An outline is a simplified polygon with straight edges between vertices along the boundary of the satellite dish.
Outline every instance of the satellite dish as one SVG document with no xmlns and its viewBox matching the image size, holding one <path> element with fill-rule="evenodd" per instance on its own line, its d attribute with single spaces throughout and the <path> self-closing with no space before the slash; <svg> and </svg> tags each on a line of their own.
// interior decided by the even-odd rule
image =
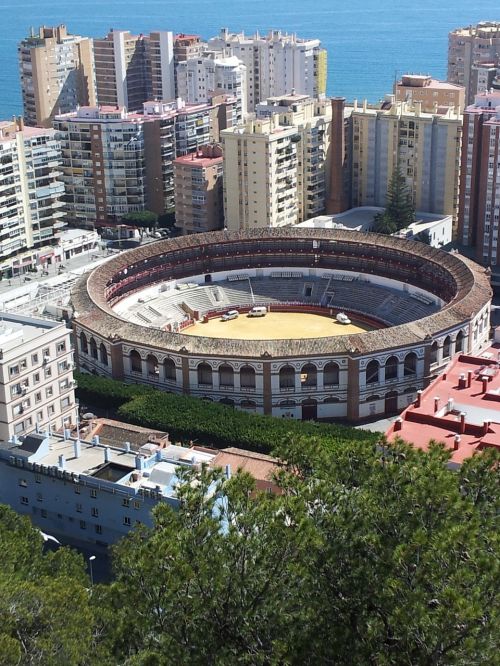
<svg viewBox="0 0 500 666">
<path fill-rule="evenodd" d="M 84 414 L 83 414 L 82 418 L 86 420 L 90 420 L 96 418 L 96 417 L 93 413 L 89 412 L 88 412 Z"/>
</svg>

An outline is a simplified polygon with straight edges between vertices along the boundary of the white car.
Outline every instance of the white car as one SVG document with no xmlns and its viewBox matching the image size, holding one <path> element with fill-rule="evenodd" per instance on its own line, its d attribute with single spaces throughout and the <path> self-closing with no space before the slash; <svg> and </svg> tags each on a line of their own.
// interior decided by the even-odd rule
<svg viewBox="0 0 500 666">
<path fill-rule="evenodd" d="M 248 313 L 248 317 L 258 317 L 265 316 L 267 313 L 267 308 L 264 306 L 254 306 Z"/>
<path fill-rule="evenodd" d="M 239 316 L 239 312 L 236 310 L 230 310 L 222 315 L 221 319 L 223 320 L 221 321 L 227 321 L 235 319 Z"/>
<path fill-rule="evenodd" d="M 341 312 L 336 315 L 336 321 L 339 323 L 344 324 L 346 325 L 351 324 L 351 320 L 349 318 L 345 313 Z"/>
</svg>

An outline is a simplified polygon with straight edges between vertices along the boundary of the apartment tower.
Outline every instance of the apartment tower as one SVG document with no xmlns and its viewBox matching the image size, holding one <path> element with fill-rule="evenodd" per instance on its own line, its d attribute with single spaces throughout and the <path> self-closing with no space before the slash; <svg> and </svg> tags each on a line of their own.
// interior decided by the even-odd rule
<svg viewBox="0 0 500 666">
<path fill-rule="evenodd" d="M 35 266 L 44 247 L 46 256 L 50 255 L 50 247 L 55 243 L 57 230 L 64 225 L 64 184 L 61 178 L 61 149 L 54 130 L 41 128 L 24 127 L 22 120 L 0 122 L 0 162 L 2 166 L 0 173 L 0 274 L 5 277 L 22 274 Z"/>
<path fill-rule="evenodd" d="M 475 25 L 457 29 L 449 33 L 448 42 L 448 69 L 447 80 L 452 83 L 464 86 L 466 90 L 466 104 L 471 105 L 474 101 L 475 95 L 480 91 L 477 85 L 478 77 L 474 70 L 476 66 L 486 64 L 490 67 L 498 67 L 500 63 L 499 57 L 500 51 L 500 22 L 482 22 Z"/>
<path fill-rule="evenodd" d="M 171 32 L 153 32 L 148 35 L 132 35 L 129 31 L 112 30 L 106 37 L 94 40 L 94 54 L 97 97 L 100 105 L 124 107 L 129 111 L 140 111 L 144 103 L 151 100 L 167 101 L 175 99 L 173 45 L 173 36 Z"/>
<path fill-rule="evenodd" d="M 422 110 L 422 103 L 397 102 L 390 94 L 380 107 L 369 107 L 365 102 L 361 108 L 356 103 L 351 110 L 352 152 L 352 179 L 351 206 L 385 206 L 388 189 L 393 174 L 397 169 L 402 174 L 411 193 L 415 210 L 452 216 L 455 222 L 458 214 L 458 184 L 462 127 L 462 116 L 459 109 L 447 107 L 440 113 L 427 113 Z"/>
<path fill-rule="evenodd" d="M 465 107 L 465 89 L 463 86 L 437 80 L 425 75 L 405 74 L 394 86 L 394 93 L 397 101 L 407 102 L 413 104 L 420 101 L 422 111 L 430 113 L 437 113 L 440 108 L 452 107 L 459 108 L 462 112 Z"/>
<path fill-rule="evenodd" d="M 40 27 L 37 35 L 33 33 L 19 43 L 18 52 L 24 116 L 25 123 L 30 126 L 51 127 L 53 118 L 56 114 L 71 112 L 79 105 L 94 105 L 96 101 L 94 75 L 92 39 L 69 34 L 65 25 L 54 27 Z"/>
<path fill-rule="evenodd" d="M 500 91 L 477 95 L 474 104 L 466 107 L 464 117 L 460 187 L 459 226 L 459 242 L 467 246 L 475 247 L 476 260 L 491 267 L 493 272 L 500 273 L 500 256 L 498 244 L 500 211 Z"/>
<path fill-rule="evenodd" d="M 223 159 L 221 146 L 216 144 L 210 144 L 201 147 L 198 151 L 178 158 L 174 161 L 174 186 L 176 225 L 184 235 L 221 229 L 224 225 L 223 186 Z"/>
</svg>

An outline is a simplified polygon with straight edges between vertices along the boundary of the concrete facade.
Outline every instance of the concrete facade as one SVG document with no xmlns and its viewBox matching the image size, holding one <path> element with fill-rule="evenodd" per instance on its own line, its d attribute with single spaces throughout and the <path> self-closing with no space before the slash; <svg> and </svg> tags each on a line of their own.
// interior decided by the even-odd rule
<svg viewBox="0 0 500 666">
<path fill-rule="evenodd" d="M 405 74 L 399 81 L 395 83 L 393 91 L 397 101 L 407 102 L 414 105 L 416 102 L 420 102 L 422 111 L 430 113 L 436 113 L 439 107 L 450 107 L 459 109 L 462 113 L 465 106 L 465 88 L 459 85 L 441 81 L 432 78 L 424 75 Z"/>
<path fill-rule="evenodd" d="M 23 104 L 23 112 L 25 123 L 32 126 L 51 127 L 53 117 L 58 113 L 66 113 L 72 111 L 79 105 L 92 105 L 96 103 L 93 51 L 92 39 L 69 34 L 65 25 L 54 27 L 40 27 L 37 35 L 33 33 L 19 43 L 18 52 Z"/>
<path fill-rule="evenodd" d="M 54 430 L 62 429 L 65 424 L 76 423 L 76 408 L 73 375 L 73 353 L 71 348 L 70 331 L 64 324 L 10 313 L 1 312 L 0 320 L 0 441 L 5 441 L 14 436 L 20 436 L 32 431 L 36 425 Z"/>
</svg>

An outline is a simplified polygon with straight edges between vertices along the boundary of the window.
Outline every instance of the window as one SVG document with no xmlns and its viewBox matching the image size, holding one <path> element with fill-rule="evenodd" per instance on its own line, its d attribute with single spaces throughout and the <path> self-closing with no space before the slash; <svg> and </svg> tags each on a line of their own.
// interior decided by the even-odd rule
<svg viewBox="0 0 500 666">
<path fill-rule="evenodd" d="M 64 353 L 66 350 L 66 344 L 65 342 L 61 342 L 56 345 L 56 352 L 58 355 Z"/>
<path fill-rule="evenodd" d="M 76 485 L 75 484 L 74 490 L 75 494 L 80 494 L 81 492 L 81 490 L 80 486 Z"/>
<path fill-rule="evenodd" d="M 28 484 L 26 479 L 19 479 L 18 481 L 18 485 L 22 487 L 27 487 Z"/>
<path fill-rule="evenodd" d="M 130 505 L 130 500 L 129 498 L 126 498 L 122 499 L 122 506 L 127 507 L 131 506 Z"/>
<path fill-rule="evenodd" d="M 19 369 L 19 365 L 9 366 L 9 376 L 12 377 L 18 375 L 20 371 Z"/>
<path fill-rule="evenodd" d="M 131 526 L 131 518 L 128 516 L 124 516 L 123 520 L 123 524 L 127 526 Z"/>
<path fill-rule="evenodd" d="M 53 415 L 55 413 L 55 409 L 54 405 L 49 405 L 48 408 L 48 413 L 49 415 Z"/>
<path fill-rule="evenodd" d="M 70 406 L 71 402 L 69 397 L 66 397 L 61 400 L 61 408 L 64 409 L 68 408 Z"/>
<path fill-rule="evenodd" d="M 43 498 L 42 493 L 38 492 L 36 495 L 36 499 L 38 502 L 42 502 L 43 500 Z"/>
<path fill-rule="evenodd" d="M 60 374 L 69 370 L 69 365 L 67 361 L 62 361 L 58 363 L 58 370 L 59 374 Z"/>
<path fill-rule="evenodd" d="M 84 520 L 80 520 L 80 529 L 85 530 L 86 528 L 86 521 Z"/>
<path fill-rule="evenodd" d="M 41 475 L 39 474 L 35 474 L 35 482 L 37 483 L 41 483 Z"/>
<path fill-rule="evenodd" d="M 52 369 L 49 367 L 44 370 L 44 375 L 45 379 L 50 378 L 52 375 Z"/>
<path fill-rule="evenodd" d="M 34 384 L 39 383 L 40 381 L 40 372 L 39 374 L 38 372 L 33 375 L 33 380 Z"/>
<path fill-rule="evenodd" d="M 38 354 L 36 353 L 34 354 L 32 354 L 31 361 L 32 361 L 32 365 L 34 365 L 38 364 Z"/>
<path fill-rule="evenodd" d="M 41 512 L 41 517 L 43 518 L 47 518 L 47 511 L 46 509 L 42 509 Z"/>
<path fill-rule="evenodd" d="M 98 508 L 96 507 L 91 507 L 91 513 L 92 517 L 98 517 L 99 513 Z"/>
<path fill-rule="evenodd" d="M 134 508 L 136 509 L 140 509 L 141 505 L 142 504 L 138 501 L 134 501 Z"/>
<path fill-rule="evenodd" d="M 95 525 L 95 530 L 96 534 L 102 534 L 102 525 L 98 524 Z"/>
<path fill-rule="evenodd" d="M 26 505 L 28 505 L 29 502 L 28 497 L 24 496 L 21 496 L 20 498 L 21 504 Z"/>
<path fill-rule="evenodd" d="M 90 497 L 92 498 L 96 498 L 97 496 L 97 490 L 95 489 L 90 489 Z"/>
</svg>

